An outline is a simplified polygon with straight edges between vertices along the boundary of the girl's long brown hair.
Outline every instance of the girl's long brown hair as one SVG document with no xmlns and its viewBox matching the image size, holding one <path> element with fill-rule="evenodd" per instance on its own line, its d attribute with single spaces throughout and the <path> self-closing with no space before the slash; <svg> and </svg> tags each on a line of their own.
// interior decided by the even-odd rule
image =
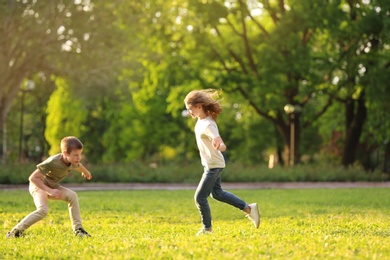
<svg viewBox="0 0 390 260">
<path fill-rule="evenodd" d="M 222 111 L 222 108 L 218 100 L 213 98 L 218 98 L 219 94 L 220 91 L 211 89 L 207 89 L 203 90 L 194 90 L 188 93 L 183 102 L 187 105 L 191 105 L 196 106 L 201 105 L 206 114 L 216 120 L 218 116 Z"/>
</svg>

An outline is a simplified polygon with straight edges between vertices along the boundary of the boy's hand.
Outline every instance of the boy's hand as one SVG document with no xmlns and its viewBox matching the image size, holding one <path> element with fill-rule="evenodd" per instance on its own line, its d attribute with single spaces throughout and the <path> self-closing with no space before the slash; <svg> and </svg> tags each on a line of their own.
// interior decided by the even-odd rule
<svg viewBox="0 0 390 260">
<path fill-rule="evenodd" d="M 88 180 L 91 180 L 92 178 L 92 176 L 90 172 L 83 172 L 81 173 L 84 178 Z"/>
<path fill-rule="evenodd" d="M 87 169 L 80 163 L 79 162 L 79 166 L 76 170 L 80 172 L 83 177 L 88 180 L 91 180 L 92 178 L 92 176 L 88 169 Z"/>
</svg>

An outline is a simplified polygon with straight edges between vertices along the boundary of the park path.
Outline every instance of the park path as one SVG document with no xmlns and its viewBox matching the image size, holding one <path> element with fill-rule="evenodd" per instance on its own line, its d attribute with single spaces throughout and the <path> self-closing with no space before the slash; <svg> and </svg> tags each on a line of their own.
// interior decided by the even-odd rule
<svg viewBox="0 0 390 260">
<path fill-rule="evenodd" d="M 324 188 L 328 189 L 345 188 L 390 188 L 390 182 L 261 182 L 239 183 L 232 183 L 226 182 L 222 184 L 223 189 L 229 190 L 240 189 L 315 189 Z M 91 183 L 71 184 L 64 184 L 62 185 L 76 191 L 87 191 L 110 190 L 192 190 L 196 189 L 197 184 L 175 183 L 97 183 L 89 182 Z M 14 185 L 0 184 L 0 190 L 28 190 L 28 184 L 20 185 Z"/>
</svg>

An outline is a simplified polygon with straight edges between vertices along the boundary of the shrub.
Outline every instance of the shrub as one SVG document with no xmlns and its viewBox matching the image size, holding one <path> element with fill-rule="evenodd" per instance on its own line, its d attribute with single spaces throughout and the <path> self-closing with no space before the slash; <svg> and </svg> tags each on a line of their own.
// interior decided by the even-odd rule
<svg viewBox="0 0 390 260">
<path fill-rule="evenodd" d="M 389 177 L 379 171 L 371 172 L 366 172 L 362 167 L 355 165 L 346 169 L 340 166 L 333 166 L 329 164 L 319 164 L 297 165 L 293 167 L 277 167 L 270 169 L 265 165 L 245 166 L 239 163 L 229 163 L 223 174 L 222 180 L 225 182 L 330 182 L 387 181 Z M 153 163 L 148 164 L 137 162 L 126 164 L 122 163 L 112 164 L 106 164 L 86 165 L 93 175 L 93 182 L 110 183 L 124 183 L 128 182 L 149 183 L 153 182 L 158 183 L 197 183 L 200 179 L 203 172 L 203 169 L 199 162 L 177 164 L 176 163 L 161 165 Z M 35 165 L 30 164 L 16 165 L 9 165 L 1 167 L 0 172 L 0 184 L 23 184 L 28 183 L 28 177 L 35 170 Z M 78 172 L 71 172 L 68 177 L 64 179 L 64 183 L 80 183 L 85 181 Z"/>
</svg>

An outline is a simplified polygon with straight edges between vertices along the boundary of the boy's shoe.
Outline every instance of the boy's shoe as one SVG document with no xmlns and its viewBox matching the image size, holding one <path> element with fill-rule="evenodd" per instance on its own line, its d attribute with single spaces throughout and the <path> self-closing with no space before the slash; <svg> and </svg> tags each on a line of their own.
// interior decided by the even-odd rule
<svg viewBox="0 0 390 260">
<path fill-rule="evenodd" d="M 205 235 L 211 234 L 213 233 L 212 230 L 208 230 L 208 229 L 203 228 L 201 229 L 200 229 L 196 235 L 196 236 Z"/>
<path fill-rule="evenodd" d="M 245 216 L 253 222 L 256 228 L 258 228 L 260 224 L 260 214 L 258 208 L 257 203 L 251 203 L 253 204 L 249 204 L 250 209 L 251 207 L 251 212 Z"/>
<path fill-rule="evenodd" d="M 15 229 L 7 233 L 6 237 L 7 239 L 12 238 L 18 238 L 22 236 L 23 231 L 22 231 Z"/>
<path fill-rule="evenodd" d="M 91 237 L 91 235 L 82 228 L 79 228 L 74 231 L 75 236 L 84 237 Z"/>
</svg>

